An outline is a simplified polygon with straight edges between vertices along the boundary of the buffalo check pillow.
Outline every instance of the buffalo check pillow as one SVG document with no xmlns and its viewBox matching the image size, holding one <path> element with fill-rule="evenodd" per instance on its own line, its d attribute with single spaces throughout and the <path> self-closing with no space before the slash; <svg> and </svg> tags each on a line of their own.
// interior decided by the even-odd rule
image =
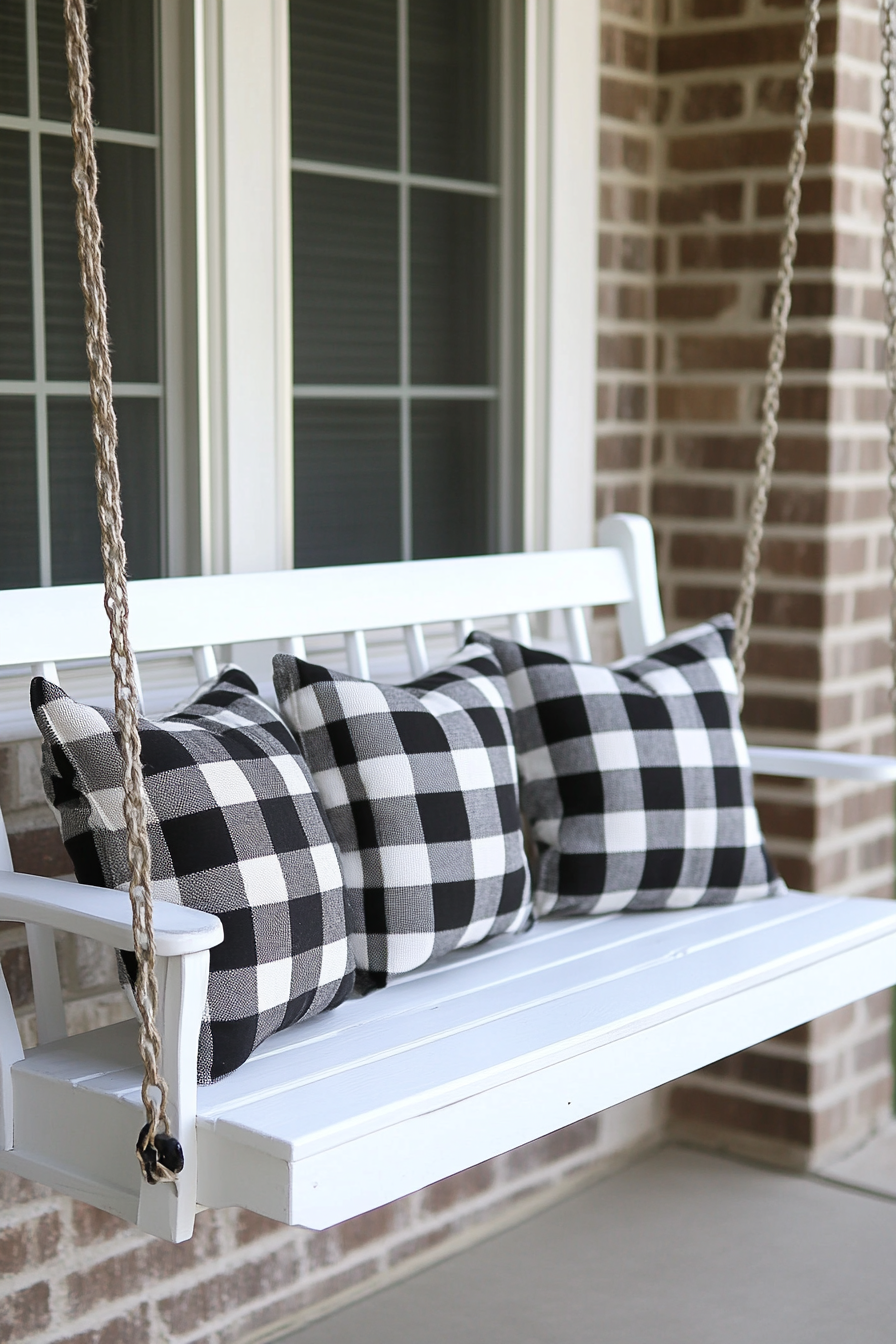
<svg viewBox="0 0 896 1344">
<path fill-rule="evenodd" d="M 527 926 L 530 914 L 530 881 L 521 832 L 516 764 L 507 706 L 507 689 L 492 651 L 470 644 L 456 664 L 400 687 L 365 682 L 285 654 L 274 657 L 274 683 L 283 716 L 297 734 L 327 810 L 342 855 L 354 955 L 370 987 L 383 983 L 388 974 L 408 971 L 454 949 Z"/>
<path fill-rule="evenodd" d="M 674 635 L 642 654 L 602 667 L 572 663 L 562 657 L 476 632 L 469 638 L 492 648 L 506 677 L 513 703 L 523 813 L 530 821 L 540 854 L 534 901 L 538 915 L 555 909 L 584 913 L 688 907 L 763 898 L 785 890 L 766 852 L 753 800 L 749 757 L 739 720 L 736 678 L 729 654 L 732 618 L 724 616 Z"/>
<path fill-rule="evenodd" d="M 340 861 L 309 771 L 287 726 L 258 696 L 255 684 L 240 669 L 230 666 L 199 688 L 188 700 L 161 719 L 140 718 L 141 753 L 149 812 L 154 897 L 212 912 L 222 920 L 224 939 L 211 953 L 208 997 L 201 1027 L 198 1064 L 199 1082 L 210 1083 L 235 1070 L 271 1033 L 341 1002 L 353 988 L 353 964 L 348 943 Z M 71 700 L 60 687 L 38 677 L 31 684 L 32 709 L 44 739 L 42 779 L 80 882 L 127 889 L 129 880 L 123 811 L 122 764 L 114 715 Z"/>
</svg>

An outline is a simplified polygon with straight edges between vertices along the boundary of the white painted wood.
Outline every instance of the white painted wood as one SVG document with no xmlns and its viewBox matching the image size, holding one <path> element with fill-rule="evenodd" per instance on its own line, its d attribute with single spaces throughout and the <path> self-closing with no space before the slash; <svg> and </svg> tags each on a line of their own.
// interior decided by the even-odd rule
<svg viewBox="0 0 896 1344">
<path fill-rule="evenodd" d="M 184 1168 L 178 1179 L 176 1194 L 170 1183 L 153 1187 L 141 1184 L 137 1222 L 141 1230 L 174 1242 L 188 1240 L 192 1234 L 196 1208 L 198 1165 L 196 1119 L 197 1084 L 196 1065 L 200 1029 L 208 985 L 209 954 L 207 950 L 176 958 L 169 958 L 163 965 L 160 989 L 162 1052 L 161 1069 L 169 1087 L 169 1113 L 173 1132 L 179 1137 L 184 1153 Z"/>
<path fill-rule="evenodd" d="M 132 642 L 137 653 L 281 639 L 291 637 L 479 619 L 522 611 L 543 611 L 564 607 L 633 603 L 633 591 L 622 555 L 614 549 L 595 548 L 579 551 L 503 555 L 242 574 L 135 581 L 129 585 Z M 108 632 L 100 585 L 0 591 L 0 666 L 30 664 L 50 657 L 59 662 L 108 657 Z"/>
<path fill-rule="evenodd" d="M 56 685 L 60 684 L 56 665 L 54 661 L 45 660 L 33 662 L 31 671 L 33 677 L 40 677 Z"/>
<path fill-rule="evenodd" d="M 403 634 L 413 676 L 416 677 L 424 675 L 429 669 L 430 664 L 425 642 L 424 633 L 421 624 L 415 624 L 404 628 Z"/>
<path fill-rule="evenodd" d="M 218 670 L 218 664 L 214 649 L 211 644 L 205 644 L 193 648 L 192 654 L 198 682 L 201 684 L 215 676 Z"/>
<path fill-rule="evenodd" d="M 592 652 L 584 615 L 581 607 L 574 607 L 563 612 L 567 636 L 570 647 L 572 660 L 588 663 L 592 663 Z"/>
<path fill-rule="evenodd" d="M 349 673 L 353 676 L 368 680 L 370 675 L 366 641 L 363 630 L 355 630 L 344 633 L 344 642 Z"/>
<path fill-rule="evenodd" d="M 544 922 L 525 937 L 506 938 L 454 956 L 389 988 L 269 1039 L 237 1074 L 197 1093 L 199 1204 L 239 1204 L 303 1226 L 327 1226 L 642 1091 L 843 1004 L 896 978 L 896 911 L 877 901 L 791 896 L 728 908 Z M 12 1069 L 26 1127 L 20 1158 L 34 1163 L 54 1132 L 48 1114 L 64 1105 L 80 1131 L 89 1121 L 117 1144 L 140 1113 L 136 1023 L 124 1023 L 34 1051 Z M 109 1185 L 126 1194 L 131 1168 L 116 1151 L 108 1161 Z M 69 1154 L 48 1148 L 41 1162 L 63 1166 Z M 97 1179 L 88 1156 L 84 1182 Z"/>
<path fill-rule="evenodd" d="M 468 618 L 454 622 L 455 637 L 459 647 L 463 645 L 468 637 L 472 632 L 474 628 L 474 622 Z"/>
<path fill-rule="evenodd" d="M 25 874 L 0 872 L 0 919 L 38 923 L 95 939 L 107 945 L 121 949 L 133 947 L 130 900 L 127 893 Z M 161 956 L 179 956 L 207 949 L 220 943 L 223 937 L 222 927 L 216 916 L 168 902 L 158 902 L 154 908 L 157 953 Z"/>
<path fill-rule="evenodd" d="M 304 638 L 300 636 L 294 636 L 285 641 L 286 647 L 286 651 L 295 657 L 300 659 L 305 660 L 307 656 L 306 651 L 306 646 Z"/>
<path fill-rule="evenodd" d="M 217 59 L 220 174 L 216 184 L 222 220 L 220 289 L 224 332 L 221 422 L 225 449 L 223 480 L 225 539 L 220 547 L 231 573 L 275 569 L 292 563 L 292 491 L 283 489 L 289 479 L 292 443 L 291 352 L 287 319 L 291 292 L 291 242 L 289 149 L 288 38 L 285 0 L 222 0 L 218 5 L 218 44 L 206 59 Z"/>
<path fill-rule="evenodd" d="M 9 872 L 13 871 L 13 865 L 9 841 L 1 809 L 0 812 L 0 873 Z"/>
<path fill-rule="evenodd" d="M 750 746 L 749 750 L 752 769 L 760 774 L 801 778 L 820 778 L 861 781 L 867 783 L 896 781 L 896 757 L 876 756 L 788 747 Z"/>
<path fill-rule="evenodd" d="M 517 613 L 510 616 L 510 630 L 512 639 L 521 644 L 531 647 L 532 641 L 531 627 L 528 615 L 524 613 Z"/>
<path fill-rule="evenodd" d="M 33 985 L 38 1040 L 43 1045 L 67 1036 L 66 1020 L 59 973 L 58 960 L 53 927 L 29 922 L 25 925 Z"/>
<path fill-rule="evenodd" d="M 12 1066 L 23 1058 L 23 1046 L 5 977 L 0 972 L 0 1144 L 4 1150 L 12 1149 L 14 1138 L 14 1090 L 11 1072 Z"/>
<path fill-rule="evenodd" d="M 546 546 L 550 549 L 587 546 L 593 543 L 597 258 L 597 135 L 598 101 L 596 51 L 598 47 L 597 0 L 565 0 L 551 5 L 550 62 L 550 101 L 548 332 Z"/>
<path fill-rule="evenodd" d="M 634 655 L 665 638 L 665 625 L 660 601 L 653 530 L 647 518 L 634 514 L 615 514 L 601 520 L 598 530 L 599 546 L 617 548 L 624 558 L 633 594 L 633 601 L 619 607 L 618 616 L 621 641 L 625 655 Z"/>
</svg>

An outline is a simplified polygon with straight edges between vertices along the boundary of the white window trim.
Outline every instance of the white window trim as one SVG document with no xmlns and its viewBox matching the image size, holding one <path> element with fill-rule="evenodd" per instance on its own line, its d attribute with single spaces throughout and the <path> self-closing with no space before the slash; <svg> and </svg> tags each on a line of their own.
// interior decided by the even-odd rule
<svg viewBox="0 0 896 1344">
<path fill-rule="evenodd" d="M 203 572 L 264 570 L 292 566 L 292 400 L 290 166 L 288 0 L 195 0 L 199 437 L 202 562 Z M 592 545 L 594 476 L 597 164 L 597 0 L 526 0 L 525 243 L 523 469 L 524 544 L 527 550 Z"/>
<path fill-rule="evenodd" d="M 526 549 L 561 549 L 594 545 L 598 146 L 598 0 L 527 0 L 524 400 L 524 532 Z"/>
</svg>

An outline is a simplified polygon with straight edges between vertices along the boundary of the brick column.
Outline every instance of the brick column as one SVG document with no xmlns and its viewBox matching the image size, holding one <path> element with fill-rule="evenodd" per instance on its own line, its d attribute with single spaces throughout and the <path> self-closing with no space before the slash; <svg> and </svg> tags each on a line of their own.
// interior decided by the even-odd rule
<svg viewBox="0 0 896 1344">
<path fill-rule="evenodd" d="M 875 9 L 844 4 L 824 11 L 782 412 L 776 483 L 771 500 L 749 664 L 745 725 L 751 740 L 862 751 L 892 750 L 887 639 L 889 542 L 886 508 L 879 272 L 881 194 L 876 116 L 879 48 Z M 676 0 L 657 37 L 657 81 L 663 118 L 658 172 L 657 431 L 650 509 L 658 532 L 666 614 L 672 627 L 733 606 L 752 471 L 793 109 L 802 11 L 781 0 Z M 889 995 L 885 993 L 767 1043 L 683 1081 L 671 1093 L 672 1121 L 689 1136 L 797 1166 L 810 1166 L 861 1141 L 890 1112 Z M 756 782 L 763 824 L 783 876 L 801 890 L 892 896 L 892 789 L 763 779 Z"/>
</svg>

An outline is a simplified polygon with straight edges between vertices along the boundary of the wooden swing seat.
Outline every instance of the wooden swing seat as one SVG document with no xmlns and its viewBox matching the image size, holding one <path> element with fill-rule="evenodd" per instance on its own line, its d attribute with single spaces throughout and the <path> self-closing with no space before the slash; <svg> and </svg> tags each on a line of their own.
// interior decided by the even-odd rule
<svg viewBox="0 0 896 1344">
<path fill-rule="evenodd" d="M 455 954 L 387 988 L 271 1037 L 235 1074 L 207 1088 L 196 1085 L 196 1053 L 210 949 L 222 936 L 217 918 L 160 902 L 155 911 L 164 1071 L 171 1088 L 171 1115 L 187 1159 L 177 1190 L 141 1182 L 133 1144 L 143 1120 L 136 1022 L 125 1022 L 67 1038 L 52 930 L 68 930 L 119 948 L 133 946 L 128 895 L 12 872 L 8 856 L 0 874 L 0 918 L 27 922 L 40 1045 L 24 1052 L 6 986 L 0 983 L 0 1168 L 40 1181 L 172 1241 L 190 1237 L 197 1208 L 238 1205 L 293 1225 L 323 1229 L 710 1063 L 896 982 L 896 908 L 880 901 L 796 894 L 741 906 L 544 921 L 528 933 Z M 412 672 L 426 669 L 424 625 L 454 621 L 462 635 L 470 619 L 510 614 L 515 638 L 529 638 L 527 612 L 563 609 L 573 656 L 589 659 L 583 607 L 616 604 L 625 651 L 636 652 L 664 635 L 650 524 L 636 515 L 605 519 L 596 550 L 155 581 L 131 584 L 132 637 L 136 653 L 192 648 L 200 676 L 214 671 L 214 646 L 263 640 L 299 641 L 307 635 L 343 632 L 350 668 L 366 675 L 365 630 L 403 628 Z M 0 592 L 0 666 L 32 666 L 52 677 L 55 663 L 103 657 L 108 639 L 99 586 Z M 896 760 L 781 748 L 751 748 L 753 766 L 763 774 L 896 781 Z"/>
</svg>

